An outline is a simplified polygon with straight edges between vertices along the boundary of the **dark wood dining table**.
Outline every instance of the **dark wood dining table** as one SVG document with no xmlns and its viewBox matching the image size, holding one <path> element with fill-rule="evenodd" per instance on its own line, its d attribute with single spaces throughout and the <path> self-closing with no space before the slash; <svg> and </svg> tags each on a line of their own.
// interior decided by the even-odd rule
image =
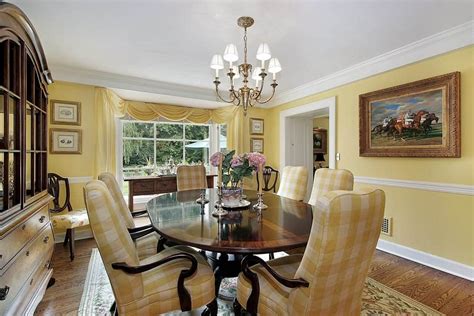
<svg viewBox="0 0 474 316">
<path fill-rule="evenodd" d="M 222 278 L 237 276 L 241 269 L 240 262 L 245 255 L 262 254 L 288 250 L 305 246 L 309 237 L 312 221 L 312 209 L 309 204 L 289 199 L 270 193 L 265 193 L 263 199 L 268 208 L 258 212 L 251 207 L 257 202 L 257 191 L 244 191 L 247 200 L 251 202 L 250 207 L 237 209 L 228 209 L 228 214 L 219 218 L 212 215 L 217 197 L 217 189 L 206 189 L 206 197 L 210 202 L 202 205 L 196 202 L 203 190 L 193 190 L 161 194 L 147 202 L 147 209 L 152 225 L 161 236 L 160 244 L 167 242 L 195 247 L 202 250 L 212 265 L 216 279 L 216 293 L 218 291 Z"/>
</svg>

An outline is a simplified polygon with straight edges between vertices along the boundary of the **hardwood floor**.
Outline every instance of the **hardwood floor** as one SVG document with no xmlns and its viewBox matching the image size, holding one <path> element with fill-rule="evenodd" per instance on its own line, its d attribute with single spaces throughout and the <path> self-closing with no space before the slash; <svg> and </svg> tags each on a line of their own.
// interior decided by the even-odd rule
<svg viewBox="0 0 474 316">
<path fill-rule="evenodd" d="M 369 273 L 372 278 L 447 315 L 474 315 L 474 289 L 473 282 L 457 277 L 381 251 L 376 251 Z M 75 314 L 79 306 L 81 298 L 89 261 L 91 249 L 96 246 L 93 239 L 76 241 L 76 257 L 72 263 L 69 259 L 68 248 L 63 248 L 62 244 L 56 244 L 55 252 L 53 257 L 54 275 L 56 283 L 46 291 L 45 297 L 36 310 L 36 315 L 58 315 Z"/>
</svg>

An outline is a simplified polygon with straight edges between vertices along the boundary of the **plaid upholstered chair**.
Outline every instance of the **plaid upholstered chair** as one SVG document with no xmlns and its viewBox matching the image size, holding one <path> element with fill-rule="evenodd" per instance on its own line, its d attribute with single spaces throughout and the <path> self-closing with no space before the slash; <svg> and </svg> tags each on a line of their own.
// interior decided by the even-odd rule
<svg viewBox="0 0 474 316">
<path fill-rule="evenodd" d="M 317 200 L 323 196 L 327 193 L 331 191 L 339 190 L 352 191 L 353 189 L 354 178 L 352 173 L 350 171 L 342 169 L 337 170 L 335 169 L 321 168 L 316 170 L 314 178 L 313 186 L 310 198 L 308 203 L 314 206 L 316 205 Z M 300 248 L 285 251 L 289 254 L 304 254 L 305 246 Z"/>
<path fill-rule="evenodd" d="M 316 201 L 322 196 L 328 192 L 336 190 L 341 190 L 352 191 L 353 189 L 354 179 L 353 175 L 349 170 L 339 169 L 320 168 L 315 171 L 314 180 L 311 195 L 308 203 L 312 205 L 316 205 Z"/>
<path fill-rule="evenodd" d="M 104 182 L 117 206 L 116 211 L 122 218 L 137 248 L 139 258 L 144 258 L 157 253 L 158 247 L 160 236 L 155 231 L 151 224 L 138 226 L 135 218 L 139 216 L 146 216 L 147 212 L 145 211 L 139 211 L 132 213 L 130 211 L 126 204 L 118 183 L 114 175 L 107 172 L 99 174 L 98 179 L 103 182 Z"/>
<path fill-rule="evenodd" d="M 51 221 L 55 230 L 65 230 L 66 232 L 63 244 L 65 246 L 69 243 L 70 257 L 70 261 L 74 260 L 75 244 L 75 229 L 89 225 L 89 220 L 85 209 L 73 209 L 70 200 L 70 187 L 68 178 L 59 175 L 55 173 L 48 173 L 48 192 L 53 198 L 53 208 L 48 210 L 51 214 Z M 64 202 L 64 203 L 59 202 L 64 194 Z M 63 195 L 61 193 L 61 187 L 65 190 Z"/>
<path fill-rule="evenodd" d="M 190 190 L 203 189 L 207 188 L 206 171 L 204 165 L 192 165 L 194 166 L 186 165 L 182 165 L 177 168 L 177 190 L 179 191 Z"/>
<path fill-rule="evenodd" d="M 242 261 L 243 272 L 239 275 L 237 289 L 237 301 L 251 313 L 265 315 L 359 315 L 361 307 L 361 296 L 368 270 L 379 236 L 384 213 L 385 199 L 384 191 L 379 190 L 368 190 L 364 191 L 333 191 L 318 199 L 314 212 L 311 233 L 304 255 L 291 255 L 266 262 L 257 257 L 249 256 Z"/>
<path fill-rule="evenodd" d="M 157 254 L 140 261 L 136 249 L 124 222 L 123 217 L 116 212 L 117 205 L 106 186 L 103 182 L 95 180 L 87 183 L 84 188 L 84 195 L 91 228 L 114 293 L 117 313 L 125 315 L 155 315 L 176 310 L 186 311 L 208 305 L 210 314 L 217 315 L 217 304 L 215 299 L 214 286 L 215 282 L 213 272 L 204 258 L 188 247 L 180 246 L 167 248 Z"/>
<path fill-rule="evenodd" d="M 285 166 L 282 171 L 282 175 L 279 188 L 277 194 L 284 197 L 296 200 L 301 201 L 305 198 L 307 185 L 308 172 L 306 167 L 300 166 Z"/>
</svg>

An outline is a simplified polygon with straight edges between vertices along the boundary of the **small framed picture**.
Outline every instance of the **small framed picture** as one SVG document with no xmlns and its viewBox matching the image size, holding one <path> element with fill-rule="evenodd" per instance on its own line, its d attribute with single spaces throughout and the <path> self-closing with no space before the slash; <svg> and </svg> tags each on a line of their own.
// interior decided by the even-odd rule
<svg viewBox="0 0 474 316">
<path fill-rule="evenodd" d="M 82 130 L 66 129 L 62 129 L 50 128 L 50 154 L 82 154 Z"/>
<path fill-rule="evenodd" d="M 81 125 L 81 103 L 79 102 L 69 101 L 51 100 L 51 124 L 68 125 Z"/>
<path fill-rule="evenodd" d="M 250 151 L 253 152 L 263 153 L 264 151 L 264 139 L 256 138 L 251 138 L 250 141 Z"/>
<path fill-rule="evenodd" d="M 264 119 L 250 118 L 250 134 L 255 135 L 264 135 Z"/>
</svg>

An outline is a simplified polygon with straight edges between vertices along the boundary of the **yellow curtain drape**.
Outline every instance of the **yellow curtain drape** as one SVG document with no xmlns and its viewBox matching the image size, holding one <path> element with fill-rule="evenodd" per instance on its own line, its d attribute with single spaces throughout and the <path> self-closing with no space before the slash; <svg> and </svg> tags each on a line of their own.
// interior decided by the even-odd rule
<svg viewBox="0 0 474 316">
<path fill-rule="evenodd" d="M 211 121 L 220 124 L 228 123 L 228 148 L 234 149 L 239 153 L 243 152 L 244 148 L 243 141 L 243 112 L 241 107 L 229 106 L 216 109 L 206 109 L 150 103 L 123 100 L 112 91 L 105 88 L 95 88 L 95 106 L 97 110 L 97 126 L 98 138 L 96 148 L 96 176 L 102 172 L 110 172 L 115 174 L 116 168 L 116 132 L 115 119 L 123 117 L 127 114 L 138 120 L 148 121 L 163 118 L 173 121 L 181 121 L 185 120 L 195 123 L 206 123 Z"/>
</svg>

